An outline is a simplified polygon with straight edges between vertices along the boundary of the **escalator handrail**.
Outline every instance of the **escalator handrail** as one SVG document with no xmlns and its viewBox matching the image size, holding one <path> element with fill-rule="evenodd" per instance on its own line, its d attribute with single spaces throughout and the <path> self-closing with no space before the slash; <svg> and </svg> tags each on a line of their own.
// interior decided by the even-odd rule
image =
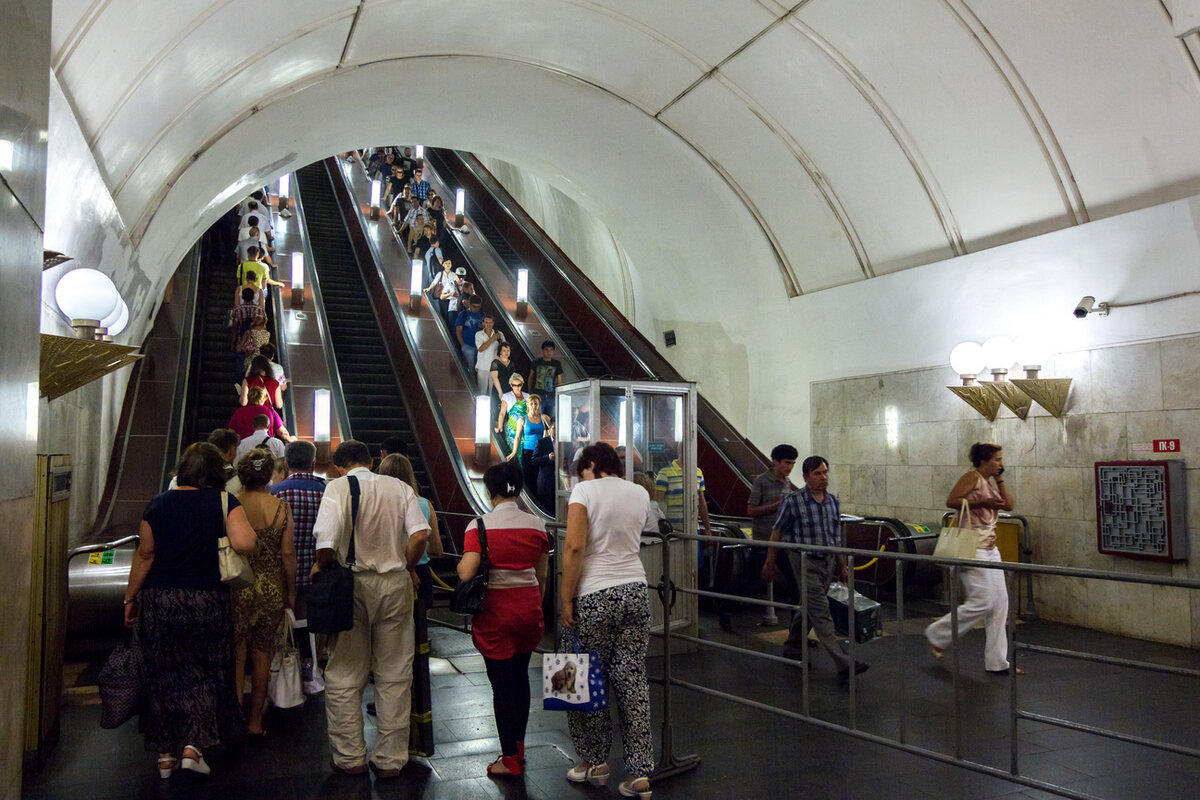
<svg viewBox="0 0 1200 800">
<path fill-rule="evenodd" d="M 273 338 L 279 365 L 283 368 L 283 374 L 290 379 L 288 348 L 289 340 L 286 332 L 285 313 L 283 302 L 283 289 L 278 287 L 270 287 L 274 290 L 272 294 L 272 317 L 271 322 L 274 327 Z M 285 425 L 294 435 L 297 430 L 294 399 L 290 386 L 284 393 L 284 403 L 283 414 Z M 305 261 L 307 265 L 310 254 L 305 252 Z M 300 236 L 302 246 L 307 237 Z M 281 268 L 277 265 L 277 276 L 281 274 Z M 294 185 L 294 176 L 291 177 Z"/>
<path fill-rule="evenodd" d="M 459 484 L 474 513 L 481 514 L 491 510 L 490 502 L 481 496 L 473 481 L 466 480 L 466 467 L 444 414 L 420 361 L 416 356 L 416 344 L 407 325 L 391 281 L 382 267 L 378 252 L 370 237 L 366 235 L 360 218 L 355 214 L 355 222 L 372 258 L 372 265 L 381 284 L 415 368 L 421 395 L 427 403 Z M 343 221 L 356 263 L 363 272 L 359 249 L 352 234 L 351 219 L 344 206 L 346 202 L 356 203 L 350 190 L 334 159 L 326 159 L 322 163 L 333 190 L 336 205 Z M 427 471 L 434 463 L 432 459 L 424 458 Z M 339 196 L 339 187 L 344 196 Z"/>
<path fill-rule="evenodd" d="M 313 312 L 315 316 L 330 383 L 331 403 L 337 419 L 339 441 L 353 438 L 349 416 L 325 310 L 315 258 L 312 252 L 306 217 L 304 213 L 300 182 L 297 176 L 292 182 L 292 199 L 306 264 L 306 277 L 311 288 L 313 299 Z"/>
<path fill-rule="evenodd" d="M 167 434 L 159 489 L 164 492 L 169 482 L 168 475 L 176 464 L 184 443 L 184 421 L 192 368 L 192 355 L 195 342 L 194 336 L 197 314 L 197 300 L 199 289 L 199 276 L 201 261 L 201 243 L 199 240 L 189 254 L 190 264 L 184 314 L 181 325 L 180 346 L 173 399 Z"/>
<path fill-rule="evenodd" d="M 140 543 L 140 536 L 137 534 L 132 534 L 107 542 L 80 545 L 70 550 L 67 555 L 67 562 L 79 555 L 105 551 L 114 549 L 130 543 Z"/>
</svg>

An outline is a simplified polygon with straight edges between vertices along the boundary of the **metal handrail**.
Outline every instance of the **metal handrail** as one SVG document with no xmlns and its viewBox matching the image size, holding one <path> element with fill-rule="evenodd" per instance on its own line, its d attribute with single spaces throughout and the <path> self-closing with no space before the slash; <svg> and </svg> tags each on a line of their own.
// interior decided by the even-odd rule
<svg viewBox="0 0 1200 800">
<path fill-rule="evenodd" d="M 812 716 L 809 708 L 808 638 L 802 639 L 802 656 L 796 666 L 802 670 L 802 713 L 788 710 L 672 677 L 669 658 L 671 639 L 713 647 L 776 663 L 780 657 L 673 632 L 669 621 L 672 603 L 665 600 L 676 592 L 765 605 L 789 605 L 672 585 L 666 558 L 659 592 L 664 601 L 664 629 L 664 646 L 663 677 L 656 681 L 664 686 L 664 728 L 663 759 L 652 777 L 659 780 L 695 765 L 675 758 L 670 748 L 670 686 L 675 686 L 800 721 L 933 760 L 1078 800 L 1095 800 L 1094 796 L 1019 774 L 1017 726 L 1020 720 L 1034 721 L 1183 755 L 1200 757 L 1200 750 L 1023 710 L 1017 706 L 1016 653 L 1025 651 L 1200 678 L 1199 670 L 1024 643 L 1015 641 L 1016 604 L 1011 598 L 1006 628 L 1011 661 L 1009 680 L 1010 736 L 1010 766 L 1008 770 L 969 760 L 963 756 L 963 727 L 961 709 L 965 692 L 960 678 L 957 586 L 960 569 L 998 569 L 1017 578 L 1023 573 L 1200 589 L 1200 579 L 1162 577 L 1055 566 L 945 558 L 912 553 L 871 551 L 856 548 L 747 540 L 744 545 L 800 552 L 802 563 L 811 555 L 837 554 L 847 558 L 849 595 L 854 596 L 854 563 L 856 556 L 930 563 L 950 568 L 952 640 L 949 660 L 953 673 L 955 705 L 953 756 L 907 743 L 907 685 L 901 668 L 899 738 L 893 739 L 858 730 L 856 716 L 856 681 L 854 670 L 849 671 L 849 725 L 843 725 Z M 894 640 L 903 667 L 905 654 L 903 570 L 896 568 L 897 630 Z M 662 538 L 702 542 L 722 542 L 722 537 L 672 533 Z M 848 629 L 855 631 L 855 611 L 853 601 L 848 606 Z M 849 636 L 849 660 L 855 662 L 856 636 Z M 807 570 L 801 569 L 801 597 L 807 595 Z M 807 625 L 807 604 L 798 607 Z"/>
<path fill-rule="evenodd" d="M 68 553 L 67 558 L 68 562 L 75 557 L 79 555 L 105 551 L 117 548 L 126 544 L 140 542 L 140 536 L 137 534 L 132 534 L 109 542 L 88 544 L 81 545 L 71 549 Z"/>
</svg>

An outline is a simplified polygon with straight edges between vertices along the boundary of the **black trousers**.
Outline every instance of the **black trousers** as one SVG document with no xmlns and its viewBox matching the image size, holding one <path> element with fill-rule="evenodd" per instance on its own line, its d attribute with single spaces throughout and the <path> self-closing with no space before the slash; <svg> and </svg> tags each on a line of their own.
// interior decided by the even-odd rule
<svg viewBox="0 0 1200 800">
<path fill-rule="evenodd" d="M 484 656 L 487 674 L 493 690 L 493 708 L 503 755 L 513 757 L 517 755 L 517 743 L 524 740 L 530 709 L 531 695 L 528 671 L 531 653 L 519 653 L 507 659 L 494 659 Z"/>
</svg>

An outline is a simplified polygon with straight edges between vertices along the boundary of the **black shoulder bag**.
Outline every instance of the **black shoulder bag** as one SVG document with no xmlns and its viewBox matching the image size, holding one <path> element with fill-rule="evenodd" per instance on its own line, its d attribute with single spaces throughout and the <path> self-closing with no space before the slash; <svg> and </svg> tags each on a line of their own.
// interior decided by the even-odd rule
<svg viewBox="0 0 1200 800">
<path fill-rule="evenodd" d="M 308 628 L 311 633 L 330 634 L 350 630 L 354 623 L 354 588 L 352 567 L 355 563 L 355 550 L 354 535 L 359 504 L 360 488 L 357 476 L 348 476 L 351 498 L 351 530 L 345 567 L 334 560 L 313 576 L 308 594 Z"/>
<path fill-rule="evenodd" d="M 485 525 L 482 518 L 477 518 L 477 530 L 481 551 L 481 562 L 477 571 L 471 578 L 459 582 L 453 591 L 450 603 L 450 610 L 462 614 L 474 615 L 482 611 L 485 602 L 490 566 Z"/>
</svg>

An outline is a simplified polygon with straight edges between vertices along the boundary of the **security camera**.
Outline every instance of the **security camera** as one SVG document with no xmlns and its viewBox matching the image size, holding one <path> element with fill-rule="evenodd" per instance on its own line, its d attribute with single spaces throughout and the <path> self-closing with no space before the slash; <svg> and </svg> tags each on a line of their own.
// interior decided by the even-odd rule
<svg viewBox="0 0 1200 800">
<path fill-rule="evenodd" d="M 1081 319 L 1085 317 L 1094 310 L 1095 304 L 1095 298 L 1092 296 L 1084 296 L 1077 304 L 1073 312 L 1075 317 Z"/>
</svg>

